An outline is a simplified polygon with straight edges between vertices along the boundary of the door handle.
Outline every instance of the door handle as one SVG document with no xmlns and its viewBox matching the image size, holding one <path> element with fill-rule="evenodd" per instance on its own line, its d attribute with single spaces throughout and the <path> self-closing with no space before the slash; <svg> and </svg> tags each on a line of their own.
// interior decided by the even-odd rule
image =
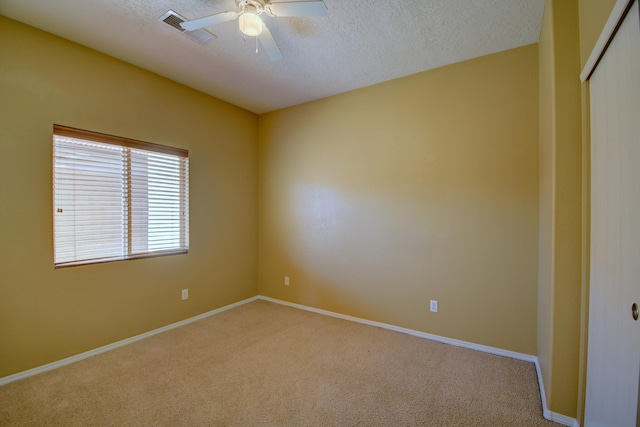
<svg viewBox="0 0 640 427">
<path fill-rule="evenodd" d="M 632 316 L 635 321 L 637 321 L 639 317 L 639 312 L 637 303 L 633 303 L 632 306 Z"/>
</svg>

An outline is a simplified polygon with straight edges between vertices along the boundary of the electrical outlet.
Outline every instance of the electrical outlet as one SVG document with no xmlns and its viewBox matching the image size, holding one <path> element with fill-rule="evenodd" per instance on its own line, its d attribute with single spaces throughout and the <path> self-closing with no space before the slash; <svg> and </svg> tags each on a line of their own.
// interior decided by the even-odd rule
<svg viewBox="0 0 640 427">
<path fill-rule="evenodd" d="M 284 285 L 289 286 L 290 282 L 289 280 L 289 276 L 285 276 L 284 281 Z"/>
<path fill-rule="evenodd" d="M 438 301 L 436 300 L 430 300 L 430 311 L 433 312 L 438 312 Z"/>
<path fill-rule="evenodd" d="M 189 296 L 188 295 L 188 289 L 183 289 L 182 292 L 182 300 L 187 300 Z"/>
</svg>

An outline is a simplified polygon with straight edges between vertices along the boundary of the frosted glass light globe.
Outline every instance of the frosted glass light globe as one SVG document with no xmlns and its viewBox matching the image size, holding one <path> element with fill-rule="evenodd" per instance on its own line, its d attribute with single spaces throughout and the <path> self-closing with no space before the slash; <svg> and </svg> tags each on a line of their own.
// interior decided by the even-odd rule
<svg viewBox="0 0 640 427">
<path fill-rule="evenodd" d="M 257 36 L 261 34 L 263 28 L 263 24 L 261 18 L 257 15 L 253 13 L 247 12 L 242 14 L 239 18 L 239 27 L 243 34 L 250 36 Z"/>
</svg>

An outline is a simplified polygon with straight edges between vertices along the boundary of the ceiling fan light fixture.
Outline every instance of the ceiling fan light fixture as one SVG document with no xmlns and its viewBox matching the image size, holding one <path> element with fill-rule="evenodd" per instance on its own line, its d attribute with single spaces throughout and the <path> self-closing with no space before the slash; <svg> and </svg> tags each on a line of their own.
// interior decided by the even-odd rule
<svg viewBox="0 0 640 427">
<path fill-rule="evenodd" d="M 239 27 L 242 33 L 248 36 L 257 36 L 261 34 L 263 29 L 263 24 L 261 18 L 256 14 L 250 12 L 246 12 L 239 16 Z"/>
</svg>

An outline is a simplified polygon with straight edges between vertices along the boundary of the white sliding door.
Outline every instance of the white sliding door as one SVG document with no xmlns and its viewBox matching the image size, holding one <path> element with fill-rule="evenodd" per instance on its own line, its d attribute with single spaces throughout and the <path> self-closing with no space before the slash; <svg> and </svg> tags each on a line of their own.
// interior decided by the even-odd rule
<svg viewBox="0 0 640 427">
<path fill-rule="evenodd" d="M 589 333 L 585 417 L 585 426 L 601 426 L 638 427 L 638 409 L 640 381 L 640 321 L 633 320 L 632 303 L 640 304 L 640 13 L 635 0 L 590 78 L 591 140 L 591 240 Z"/>
</svg>

